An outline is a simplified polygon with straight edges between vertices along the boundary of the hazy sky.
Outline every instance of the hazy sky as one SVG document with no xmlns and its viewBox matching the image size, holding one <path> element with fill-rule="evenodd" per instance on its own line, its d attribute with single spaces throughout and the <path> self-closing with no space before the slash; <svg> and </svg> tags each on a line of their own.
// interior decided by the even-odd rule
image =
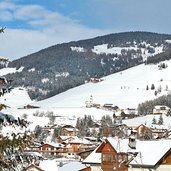
<svg viewBox="0 0 171 171">
<path fill-rule="evenodd" d="M 171 0 L 0 0 L 0 27 L 6 26 L 5 34 L 0 34 L 0 55 L 11 59 L 12 60 L 24 56 L 55 44 L 76 40 L 85 39 L 107 34 L 126 31 L 147 31 L 171 34 Z"/>
</svg>

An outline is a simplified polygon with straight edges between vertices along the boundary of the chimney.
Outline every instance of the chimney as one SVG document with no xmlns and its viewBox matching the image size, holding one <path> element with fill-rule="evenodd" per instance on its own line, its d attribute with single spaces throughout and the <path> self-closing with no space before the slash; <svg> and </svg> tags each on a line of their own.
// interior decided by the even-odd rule
<svg viewBox="0 0 171 171">
<path fill-rule="evenodd" d="M 134 136 L 132 134 L 129 138 L 129 141 L 128 146 L 132 149 L 136 149 L 136 140 Z"/>
</svg>

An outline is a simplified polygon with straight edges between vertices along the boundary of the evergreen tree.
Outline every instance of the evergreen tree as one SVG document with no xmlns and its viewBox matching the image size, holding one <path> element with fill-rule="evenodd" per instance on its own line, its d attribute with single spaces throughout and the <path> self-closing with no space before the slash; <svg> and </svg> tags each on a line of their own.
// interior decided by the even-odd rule
<svg viewBox="0 0 171 171">
<path fill-rule="evenodd" d="M 77 118 L 76 127 L 79 131 L 79 136 L 86 136 L 90 134 L 89 128 L 93 126 L 94 123 L 92 118 L 91 115 L 84 115 L 84 117 L 82 118 L 78 117 L 80 118 Z"/>
<path fill-rule="evenodd" d="M 146 90 L 149 90 L 148 84 L 146 87 Z"/>
<path fill-rule="evenodd" d="M 29 163 L 32 160 L 27 161 L 26 159 L 24 162 L 24 157 L 21 155 L 23 152 L 25 148 L 30 146 L 32 142 L 32 138 L 31 134 L 26 133 L 23 133 L 23 127 L 27 127 L 27 122 L 23 119 L 17 118 L 19 119 L 14 118 L 14 116 L 9 114 L 5 114 L 1 112 L 0 113 L 0 125 L 2 129 L 1 131 L 0 138 L 0 171 L 15 171 L 22 170 L 26 167 L 27 167 Z M 16 128 L 18 126 L 17 133 L 5 133 L 10 129 L 12 130 Z M 8 107 L 4 104 L 0 104 L 0 111 L 4 108 Z M 3 83 L 3 88 L 4 88 L 7 90 L 8 90 L 8 86 L 6 82 L 5 86 Z M 0 83 L 0 87 L 1 89 L 1 85 L 2 83 Z M 3 123 L 6 122 L 6 124 Z M 21 133 L 20 131 L 21 129 Z"/>
<path fill-rule="evenodd" d="M 158 121 L 158 125 L 163 125 L 163 118 L 161 114 Z"/>
<path fill-rule="evenodd" d="M 157 96 L 158 92 L 156 91 L 154 91 L 154 95 Z"/>
<path fill-rule="evenodd" d="M 166 116 L 167 114 L 167 116 L 171 116 L 171 109 L 168 109 Z"/>
<path fill-rule="evenodd" d="M 156 121 L 155 116 L 152 121 L 152 124 L 156 124 Z"/>
<path fill-rule="evenodd" d="M 151 85 L 151 90 L 154 90 L 155 88 L 154 84 Z"/>
</svg>

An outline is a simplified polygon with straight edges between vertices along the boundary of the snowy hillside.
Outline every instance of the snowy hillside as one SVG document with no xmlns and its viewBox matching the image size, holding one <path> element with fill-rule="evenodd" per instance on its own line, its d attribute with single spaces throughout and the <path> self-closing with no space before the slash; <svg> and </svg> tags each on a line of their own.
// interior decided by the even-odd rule
<svg viewBox="0 0 171 171">
<path fill-rule="evenodd" d="M 146 32 L 124 32 L 122 33 L 116 33 L 85 40 L 75 41 L 59 44 L 46 48 L 34 53 L 13 61 L 9 62 L 8 67 L 13 68 L 24 68 L 19 74 L 14 72 L 7 76 L 9 80 L 15 77 L 15 86 L 24 86 L 28 91 L 31 99 L 42 100 L 63 92 L 82 84 L 87 80 L 93 77 L 100 78 L 141 64 L 145 62 L 149 63 L 153 63 L 168 59 L 170 59 L 169 55 L 171 50 L 170 48 L 171 35 L 161 34 Z"/>
<path fill-rule="evenodd" d="M 168 67 L 164 69 L 159 69 L 157 65 L 144 65 L 144 64 L 128 69 L 124 71 L 109 75 L 109 76 L 102 78 L 103 81 L 96 83 L 90 82 L 80 86 L 76 87 L 57 95 L 47 99 L 33 103 L 43 108 L 66 108 L 70 107 L 74 108 L 85 107 L 85 102 L 90 100 L 91 94 L 93 98 L 93 102 L 102 105 L 108 103 L 119 106 L 119 107 L 124 108 L 130 107 L 131 108 L 136 108 L 138 104 L 145 101 L 145 100 L 149 100 L 161 95 L 166 94 L 171 90 L 171 79 L 169 74 L 171 73 L 171 60 L 169 61 L 165 61 Z M 20 105 L 31 103 L 31 101 L 25 89 L 18 88 L 20 89 L 14 89 L 10 94 L 6 94 L 0 98 L 0 103 L 7 103 L 7 105 L 19 107 Z M 13 71 L 9 68 L 1 69 L 1 76 L 3 73 L 17 72 L 13 70 Z M 158 88 L 162 89 L 161 93 L 156 96 L 155 95 L 154 91 L 160 89 Z M 155 86 L 155 90 L 151 90 L 151 86 L 153 83 Z M 148 85 L 149 90 L 146 90 Z"/>
<path fill-rule="evenodd" d="M 0 102 L 1 104 L 5 104 L 10 107 L 12 108 L 15 107 L 19 107 L 21 106 L 32 102 L 25 88 L 16 88 L 12 89 L 10 93 L 6 93 L 2 96 L 0 98 Z"/>
<path fill-rule="evenodd" d="M 3 111 L 12 114 L 17 117 L 18 116 L 22 116 L 23 114 L 27 114 L 28 120 L 32 123 L 30 129 L 32 130 L 37 125 L 46 125 L 50 122 L 48 117 L 37 117 L 32 115 L 38 111 L 46 113 L 47 111 L 53 112 L 56 117 L 55 123 L 62 123 L 75 125 L 76 119 L 80 116 L 88 115 L 92 115 L 95 120 L 99 120 L 104 115 L 108 114 L 112 116 L 113 115 L 112 111 L 105 110 L 93 108 L 86 108 L 85 102 L 90 100 L 91 94 L 93 98 L 93 102 L 102 105 L 109 103 L 118 106 L 121 108 L 136 108 L 139 103 L 149 100 L 161 95 L 169 93 L 171 89 L 171 79 L 169 74 L 171 73 L 171 61 L 165 61 L 168 67 L 164 69 L 159 69 L 157 65 L 145 65 L 143 64 L 136 67 L 131 68 L 127 70 L 110 75 L 106 77 L 102 78 L 103 81 L 96 83 L 89 82 L 81 86 L 76 87 L 65 92 L 45 100 L 40 101 L 36 102 L 31 101 L 26 90 L 22 88 L 17 88 L 13 89 L 10 93 L 0 97 L 0 103 L 3 103 L 11 107 Z M 17 109 L 22 107 L 28 104 L 32 104 L 41 108 L 35 109 Z M 154 92 L 160 88 L 162 92 L 156 96 Z M 151 90 L 151 86 L 153 83 L 155 86 L 155 90 Z M 149 90 L 146 89 L 148 84 Z"/>
<path fill-rule="evenodd" d="M 100 54 L 111 54 L 122 55 L 122 53 L 127 53 L 132 51 L 136 52 L 138 52 L 131 56 L 135 58 L 136 58 L 138 54 L 141 54 L 142 58 L 143 56 L 143 60 L 144 62 L 147 58 L 147 57 L 156 55 L 157 54 L 162 53 L 164 48 L 163 45 L 155 47 L 145 42 L 140 43 L 140 44 L 138 47 L 137 44 L 139 43 L 135 42 L 134 41 L 134 45 L 130 46 L 128 46 L 129 45 L 129 41 L 127 44 L 127 45 L 127 47 L 119 47 L 112 45 L 114 46 L 109 47 L 109 44 L 96 45 L 93 49 L 91 49 L 93 53 Z M 73 51 L 80 52 L 84 52 L 88 51 L 88 50 L 82 47 L 71 47 L 72 52 Z M 153 51 L 153 53 L 149 52 L 148 48 L 151 48 Z M 144 48 L 140 48 L 139 46 L 144 46 Z M 169 43 L 169 41 L 166 42 Z M 117 59 L 117 57 L 114 58 Z"/>
<path fill-rule="evenodd" d="M 49 107 L 53 108 L 58 107 L 63 107 L 61 108 L 70 107 L 85 107 L 85 102 L 89 100 L 91 95 L 93 96 L 93 102 L 102 105 L 108 103 L 116 105 L 120 107 L 125 108 L 129 107 L 132 108 L 136 108 L 139 103 L 149 100 L 161 95 L 168 93 L 171 88 L 171 80 L 170 76 L 171 70 L 171 61 L 165 61 L 168 67 L 164 69 L 159 69 L 157 65 L 145 65 L 143 64 L 118 73 L 114 74 L 104 77 L 102 82 L 94 83 L 88 83 L 78 87 L 69 90 L 65 92 L 45 100 L 40 101 L 35 104 L 44 108 Z M 160 89 L 158 88 L 162 89 L 161 93 L 155 96 L 154 91 Z M 156 85 L 155 86 L 155 90 L 150 89 L 152 84 Z M 150 90 L 146 90 L 148 85 L 149 89 Z"/>
</svg>

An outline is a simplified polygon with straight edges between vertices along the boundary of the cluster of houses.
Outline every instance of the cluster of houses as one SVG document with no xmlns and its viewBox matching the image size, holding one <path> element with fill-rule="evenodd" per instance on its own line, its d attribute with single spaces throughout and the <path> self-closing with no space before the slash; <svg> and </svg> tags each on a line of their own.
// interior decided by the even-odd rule
<svg viewBox="0 0 171 171">
<path fill-rule="evenodd" d="M 101 137 L 93 136 L 78 138 L 79 133 L 78 129 L 70 125 L 66 125 L 62 126 L 62 135 L 57 136 L 55 142 L 45 142 L 36 146 L 28 148 L 25 151 L 26 153 L 31 152 L 38 152 L 44 158 L 55 159 L 60 158 L 73 159 L 81 162 L 85 167 L 78 171 L 167 171 L 171 170 L 171 143 L 170 132 L 162 126 L 154 127 L 150 127 L 144 124 L 137 125 L 133 125 L 117 124 L 112 127 L 101 127 L 97 125 L 96 130 L 104 136 Z M 156 106 L 153 111 L 154 115 L 161 114 L 166 114 L 169 108 L 165 106 Z M 42 171 L 38 164 L 32 164 L 27 168 L 27 171 Z M 46 127 L 46 129 L 51 129 L 50 127 Z M 135 110 L 130 110 L 133 112 Z M 115 134 L 111 133 L 115 132 Z"/>
<path fill-rule="evenodd" d="M 141 139 L 136 135 L 142 136 L 141 125 L 131 132 L 130 136 L 127 138 L 110 137 L 101 139 L 100 141 L 92 137 L 87 137 L 80 139 L 76 136 L 60 136 L 57 140 L 61 143 L 46 143 L 39 146 L 37 150 L 35 148 L 34 151 L 38 152 L 45 158 L 47 157 L 56 158 L 62 157 L 74 159 L 81 162 L 86 166 L 79 171 L 138 171 L 147 170 L 152 171 L 150 170 L 161 171 L 167 171 L 171 169 L 171 139 L 149 140 Z M 43 171 L 38 165 L 32 163 L 27 169 L 27 171 L 32 171 L 34 170 L 39 171 Z M 29 152 L 33 151 L 31 148 Z M 137 132 L 137 135 L 134 133 Z"/>
</svg>

